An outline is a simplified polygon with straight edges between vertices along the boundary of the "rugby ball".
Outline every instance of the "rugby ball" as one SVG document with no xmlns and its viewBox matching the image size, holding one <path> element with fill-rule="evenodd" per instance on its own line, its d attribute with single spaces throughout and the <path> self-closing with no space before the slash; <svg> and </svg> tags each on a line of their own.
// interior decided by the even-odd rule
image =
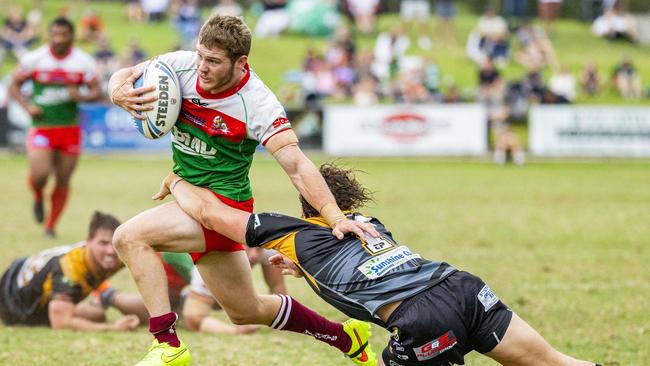
<svg viewBox="0 0 650 366">
<path fill-rule="evenodd" d="M 178 118 L 181 107 L 181 95 L 179 79 L 175 72 L 170 65 L 161 60 L 153 59 L 146 64 L 142 74 L 134 83 L 134 88 L 150 86 L 155 86 L 156 90 L 143 95 L 155 95 L 158 97 L 157 101 L 150 103 L 154 108 L 151 110 L 139 112 L 146 117 L 144 119 L 132 118 L 136 128 L 143 136 L 149 139 L 157 139 L 167 134 L 172 129 Z"/>
</svg>

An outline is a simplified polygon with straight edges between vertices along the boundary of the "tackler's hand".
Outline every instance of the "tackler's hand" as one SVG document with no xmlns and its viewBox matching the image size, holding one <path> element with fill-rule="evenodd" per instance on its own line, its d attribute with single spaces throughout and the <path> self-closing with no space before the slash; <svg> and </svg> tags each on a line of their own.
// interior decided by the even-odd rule
<svg viewBox="0 0 650 366">
<path fill-rule="evenodd" d="M 179 176 L 174 173 L 170 173 L 169 175 L 164 178 L 160 185 L 159 191 L 154 195 L 152 197 L 153 200 L 162 200 L 169 195 L 172 194 L 171 190 L 173 185 L 175 185 L 179 180 L 183 180 Z"/>
<path fill-rule="evenodd" d="M 339 239 L 343 239 L 346 234 L 351 233 L 356 235 L 361 238 L 364 238 L 364 232 L 375 238 L 379 237 L 379 234 L 376 230 L 374 226 L 368 223 L 364 223 L 352 220 L 346 218 L 336 222 L 333 226 L 332 231 L 333 235 Z"/>
<path fill-rule="evenodd" d="M 295 263 L 281 254 L 275 254 L 269 258 L 269 263 L 275 267 L 281 269 L 281 273 L 284 275 L 289 275 L 293 276 L 297 278 L 303 277 L 303 273 Z"/>
</svg>

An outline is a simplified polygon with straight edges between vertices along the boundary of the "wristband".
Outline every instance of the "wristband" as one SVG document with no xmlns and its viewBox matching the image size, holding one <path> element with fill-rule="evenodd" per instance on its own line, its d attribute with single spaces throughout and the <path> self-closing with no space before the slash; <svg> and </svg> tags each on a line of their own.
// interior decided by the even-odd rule
<svg viewBox="0 0 650 366">
<path fill-rule="evenodd" d="M 179 177 L 171 183 L 169 187 L 169 191 L 173 194 L 173 190 L 178 183 L 184 179 Z"/>
<path fill-rule="evenodd" d="M 346 219 L 345 215 L 341 211 L 335 202 L 328 202 L 319 211 L 324 220 L 331 226 L 329 227 L 334 227 L 337 223 Z"/>
</svg>

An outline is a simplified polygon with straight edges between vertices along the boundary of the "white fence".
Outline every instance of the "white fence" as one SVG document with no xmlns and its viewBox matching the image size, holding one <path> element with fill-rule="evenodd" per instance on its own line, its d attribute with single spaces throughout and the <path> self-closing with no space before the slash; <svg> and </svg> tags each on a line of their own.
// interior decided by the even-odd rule
<svg viewBox="0 0 650 366">
<path fill-rule="evenodd" d="M 477 104 L 457 105 L 383 105 L 363 107 L 355 106 L 327 106 L 324 111 L 323 142 L 324 150 L 329 154 L 341 156 L 399 156 L 422 155 L 482 155 L 487 153 L 487 120 L 485 107 Z"/>
<path fill-rule="evenodd" d="M 531 108 L 529 116 L 529 142 L 531 153 L 541 156 L 595 156 L 628 157 L 650 156 L 650 107 L 592 106 L 536 106 Z"/>
</svg>

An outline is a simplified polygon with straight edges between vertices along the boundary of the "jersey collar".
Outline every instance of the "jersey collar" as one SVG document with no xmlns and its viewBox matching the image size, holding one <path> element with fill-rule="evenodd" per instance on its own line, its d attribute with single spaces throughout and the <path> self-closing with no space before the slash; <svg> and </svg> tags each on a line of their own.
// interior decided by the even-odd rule
<svg viewBox="0 0 650 366">
<path fill-rule="evenodd" d="M 51 46 L 48 46 L 50 54 L 56 59 L 58 60 L 62 60 L 66 58 L 72 53 L 73 48 L 72 45 L 64 55 L 60 55 L 56 54 Z"/>
<path fill-rule="evenodd" d="M 246 71 L 245 75 L 239 83 L 232 87 L 228 89 L 218 93 L 214 94 L 208 92 L 202 89 L 199 85 L 199 78 L 197 74 L 196 82 L 196 90 L 199 95 L 204 98 L 211 99 L 221 99 L 229 97 L 235 94 L 244 87 L 250 78 L 250 68 L 248 64 L 245 64 L 244 67 Z"/>
</svg>

